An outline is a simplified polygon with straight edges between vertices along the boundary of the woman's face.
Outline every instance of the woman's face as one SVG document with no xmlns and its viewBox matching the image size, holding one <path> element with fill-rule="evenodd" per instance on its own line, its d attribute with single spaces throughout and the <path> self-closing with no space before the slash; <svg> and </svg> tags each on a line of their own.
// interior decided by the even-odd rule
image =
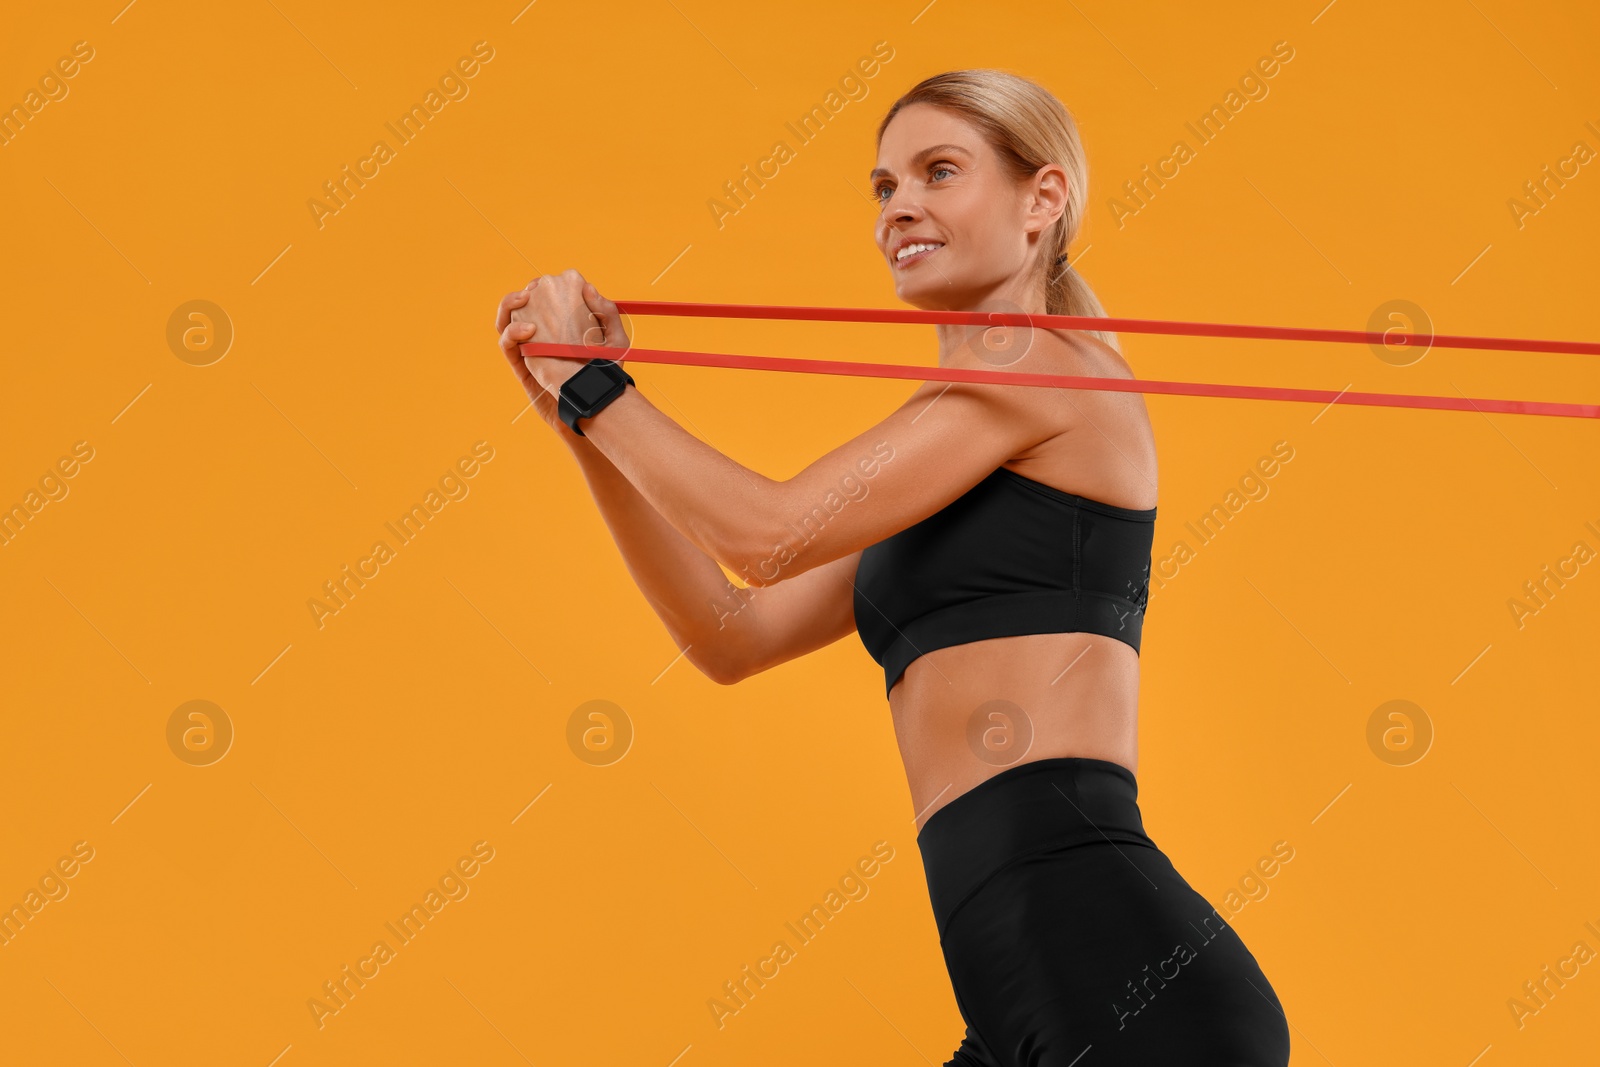
<svg viewBox="0 0 1600 1067">
<path fill-rule="evenodd" d="M 884 132 L 871 178 L 874 195 L 881 205 L 875 228 L 876 244 L 888 263 L 899 299 L 922 309 L 992 308 L 999 304 L 1042 313 L 1044 305 L 1042 278 L 1036 273 L 1040 239 L 1063 212 L 1066 202 L 1065 171 L 1057 164 L 1048 165 L 1022 184 L 1010 179 L 993 150 L 964 118 L 939 107 L 918 103 L 901 108 Z M 897 256 L 909 238 L 914 243 L 940 245 L 937 249 Z"/>
</svg>

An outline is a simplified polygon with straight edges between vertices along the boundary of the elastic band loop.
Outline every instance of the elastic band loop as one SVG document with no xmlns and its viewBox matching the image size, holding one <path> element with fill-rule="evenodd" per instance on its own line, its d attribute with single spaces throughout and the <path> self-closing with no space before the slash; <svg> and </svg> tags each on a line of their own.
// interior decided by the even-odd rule
<svg viewBox="0 0 1600 1067">
<path fill-rule="evenodd" d="M 619 358 L 618 349 L 536 342 L 521 345 L 524 355 L 584 359 L 605 358 L 623 361 L 888 378 L 985 383 L 1093 390 L 1422 409 L 1492 412 L 1600 419 L 1600 404 L 1341 391 L 1332 390 L 1042 374 L 781 357 L 768 357 L 632 348 Z M 1363 331 L 1023 313 L 749 305 L 651 301 L 617 301 L 619 312 L 642 315 L 906 324 L 1009 325 L 1177 335 L 1376 344 L 1389 344 L 1387 334 Z M 1407 334 L 1430 347 L 1600 355 L 1600 343 L 1455 335 Z"/>
<path fill-rule="evenodd" d="M 970 382 L 1111 391 L 1408 408 L 1492 412 L 1591 418 L 1600 418 L 1600 405 L 1500 399 L 1375 393 L 1313 389 L 1059 375 L 781 357 L 767 357 L 631 348 L 619 359 L 616 348 L 597 349 L 580 345 L 529 343 L 520 346 L 524 355 L 582 359 L 607 358 L 628 364 L 636 362 L 922 380 Z"/>
</svg>

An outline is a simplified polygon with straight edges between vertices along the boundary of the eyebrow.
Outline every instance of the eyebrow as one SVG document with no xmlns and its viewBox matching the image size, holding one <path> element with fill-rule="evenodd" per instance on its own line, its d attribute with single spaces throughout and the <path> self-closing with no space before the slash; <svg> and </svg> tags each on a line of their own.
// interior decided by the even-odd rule
<svg viewBox="0 0 1600 1067">
<path fill-rule="evenodd" d="M 954 154 L 971 155 L 968 150 L 958 145 L 950 144 L 940 144 L 923 149 L 913 157 L 911 162 L 913 167 L 920 165 L 930 157 L 939 154 Z M 886 176 L 891 173 L 886 168 L 876 168 L 869 173 L 869 183 L 874 181 L 882 176 Z"/>
</svg>

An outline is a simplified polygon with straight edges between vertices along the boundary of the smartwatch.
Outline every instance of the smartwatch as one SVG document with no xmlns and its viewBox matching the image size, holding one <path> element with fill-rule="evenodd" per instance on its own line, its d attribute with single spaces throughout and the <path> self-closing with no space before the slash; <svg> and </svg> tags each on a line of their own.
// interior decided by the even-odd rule
<svg viewBox="0 0 1600 1067">
<path fill-rule="evenodd" d="M 634 380 L 615 360 L 595 359 L 590 361 L 560 386 L 558 412 L 563 422 L 577 435 L 586 436 L 577 424 L 578 420 L 592 417 L 623 393 L 627 385 L 634 384 Z"/>
</svg>

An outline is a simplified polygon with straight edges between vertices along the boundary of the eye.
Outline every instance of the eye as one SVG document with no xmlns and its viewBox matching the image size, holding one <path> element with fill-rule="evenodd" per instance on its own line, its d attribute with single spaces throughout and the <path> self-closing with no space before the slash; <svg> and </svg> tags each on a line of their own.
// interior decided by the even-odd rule
<svg viewBox="0 0 1600 1067">
<path fill-rule="evenodd" d="M 883 193 L 887 190 L 892 190 L 892 186 L 887 183 L 880 182 L 873 187 L 873 199 L 881 204 L 884 200 Z M 929 175 L 935 175 L 942 171 L 952 174 L 956 173 L 953 168 L 941 163 L 930 168 Z"/>
</svg>

